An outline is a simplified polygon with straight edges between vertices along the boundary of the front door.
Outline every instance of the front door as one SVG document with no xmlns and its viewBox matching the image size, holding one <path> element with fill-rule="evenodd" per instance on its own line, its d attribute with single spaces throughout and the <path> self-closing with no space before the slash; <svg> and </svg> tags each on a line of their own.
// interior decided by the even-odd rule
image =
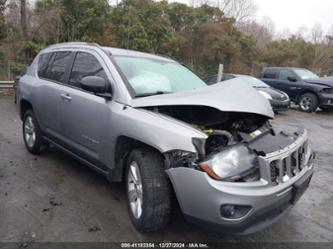
<svg viewBox="0 0 333 249">
<path fill-rule="evenodd" d="M 80 82 L 83 77 L 97 75 L 103 77 L 109 82 L 97 55 L 85 52 L 77 52 L 76 55 L 71 73 L 70 72 L 68 87 L 62 92 L 61 115 L 63 136 L 66 144 L 69 149 L 99 167 L 105 168 L 101 163 L 103 160 L 102 158 L 108 132 L 110 132 L 110 127 L 108 127 L 108 121 L 110 117 L 109 102 L 104 98 L 83 90 L 80 86 Z"/>
<path fill-rule="evenodd" d="M 287 93 L 289 96 L 291 100 L 295 101 L 298 94 L 301 91 L 302 87 L 302 81 L 299 80 L 297 75 L 291 70 L 287 69 L 281 69 L 279 75 L 278 82 L 279 80 L 279 89 Z M 296 79 L 298 81 L 291 81 L 287 78 L 292 77 Z"/>
</svg>

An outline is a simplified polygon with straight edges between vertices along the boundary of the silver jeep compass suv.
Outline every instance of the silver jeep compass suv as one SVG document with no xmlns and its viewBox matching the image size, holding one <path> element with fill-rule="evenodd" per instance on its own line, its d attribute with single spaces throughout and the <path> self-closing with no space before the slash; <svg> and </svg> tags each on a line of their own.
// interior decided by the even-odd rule
<svg viewBox="0 0 333 249">
<path fill-rule="evenodd" d="M 185 217 L 194 222 L 225 233 L 244 234 L 254 232 L 267 226 L 281 217 L 293 206 L 309 185 L 313 170 L 312 162 L 313 154 L 308 143 L 308 136 L 306 130 L 288 131 L 276 131 L 270 124 L 273 113 L 268 101 L 240 79 L 235 79 L 208 87 L 202 80 L 185 67 L 171 59 L 145 53 L 113 48 L 101 47 L 96 44 L 78 43 L 66 43 L 50 46 L 41 51 L 20 80 L 18 91 L 19 112 L 23 122 L 23 137 L 27 149 L 34 154 L 42 153 L 52 144 L 104 175 L 112 182 L 126 182 L 129 215 L 134 226 L 141 231 L 151 231 L 163 228 L 167 224 L 171 210 L 171 197 L 174 192 Z"/>
</svg>

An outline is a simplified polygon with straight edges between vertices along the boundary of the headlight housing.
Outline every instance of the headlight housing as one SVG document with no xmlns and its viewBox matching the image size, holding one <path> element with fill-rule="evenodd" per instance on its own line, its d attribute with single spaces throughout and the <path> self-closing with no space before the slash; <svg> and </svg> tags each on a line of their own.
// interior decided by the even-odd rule
<svg viewBox="0 0 333 249">
<path fill-rule="evenodd" d="M 264 97 L 269 100 L 273 100 L 272 99 L 271 95 L 270 95 L 267 93 L 263 91 L 259 90 L 258 92 Z"/>
<path fill-rule="evenodd" d="M 333 88 L 325 88 L 320 91 L 324 92 L 322 93 L 333 94 Z"/>
<path fill-rule="evenodd" d="M 289 95 L 288 94 L 283 92 L 282 94 L 285 95 L 286 99 L 286 100 L 290 100 Z"/>
<path fill-rule="evenodd" d="M 201 169 L 207 173 L 211 177 L 217 180 L 221 180 L 232 181 L 240 178 L 253 169 L 259 166 L 257 157 L 248 147 L 243 144 L 240 144 L 228 147 L 224 150 L 216 154 L 209 156 L 207 160 L 201 163 L 200 164 Z"/>
</svg>

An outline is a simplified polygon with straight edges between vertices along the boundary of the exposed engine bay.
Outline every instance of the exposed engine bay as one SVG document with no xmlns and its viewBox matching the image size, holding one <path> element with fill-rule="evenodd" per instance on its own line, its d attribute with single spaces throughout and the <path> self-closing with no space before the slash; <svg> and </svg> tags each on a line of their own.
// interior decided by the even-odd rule
<svg viewBox="0 0 333 249">
<path fill-rule="evenodd" d="M 187 123 L 207 134 L 208 138 L 205 143 L 205 156 L 221 151 L 224 147 L 243 142 L 248 143 L 258 136 L 262 137 L 267 136 L 265 140 L 270 146 L 262 146 L 262 144 L 257 142 L 253 148 L 255 150 L 261 155 L 279 149 L 279 146 L 284 146 L 293 141 L 287 136 L 279 136 L 278 142 L 272 144 L 271 137 L 277 137 L 269 122 L 269 118 L 258 114 L 230 112 L 223 112 L 211 107 L 201 106 L 162 106 L 152 108 L 151 110 L 158 113 L 164 114 Z"/>
<path fill-rule="evenodd" d="M 288 134 L 285 132 L 280 132 L 276 133 L 270 123 L 268 117 L 257 114 L 232 112 L 223 112 L 211 107 L 201 106 L 163 106 L 159 107 L 148 108 L 152 111 L 180 120 L 205 133 L 208 137 L 204 142 L 203 146 L 197 145 L 199 151 L 201 150 L 200 157 L 195 160 L 192 155 L 176 151 L 171 155 L 173 167 L 181 167 L 187 164 L 198 165 L 202 168 L 214 179 L 225 179 L 231 181 L 254 181 L 259 179 L 259 169 L 258 156 L 265 156 L 266 154 L 280 150 L 293 143 L 301 135 L 296 132 Z M 223 167 L 218 166 L 223 164 Z"/>
</svg>

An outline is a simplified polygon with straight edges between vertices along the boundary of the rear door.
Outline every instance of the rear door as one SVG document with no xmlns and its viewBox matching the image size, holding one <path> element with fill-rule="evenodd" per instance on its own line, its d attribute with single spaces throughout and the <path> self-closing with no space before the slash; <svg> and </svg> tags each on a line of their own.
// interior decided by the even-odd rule
<svg viewBox="0 0 333 249">
<path fill-rule="evenodd" d="M 82 51 L 76 53 L 73 66 L 69 78 L 68 86 L 60 93 L 64 96 L 61 102 L 61 115 L 63 136 L 65 139 L 66 145 L 70 150 L 105 170 L 105 168 L 101 162 L 106 139 L 106 135 L 113 127 L 108 127 L 108 123 L 110 112 L 108 102 L 105 98 L 97 96 L 90 92 L 83 90 L 80 86 L 80 82 L 83 77 L 96 75 L 104 78 L 109 82 L 108 78 L 105 72 L 106 68 L 102 60 L 96 52 L 86 52 Z"/>
<path fill-rule="evenodd" d="M 40 82 L 39 87 L 35 90 L 39 91 L 38 115 L 40 124 L 45 133 L 53 139 L 58 141 L 61 137 L 60 107 L 61 95 L 62 91 L 65 86 L 63 85 L 67 80 L 69 72 L 70 65 L 72 64 L 73 54 L 69 51 L 62 51 L 58 52 L 53 52 L 40 55 L 39 61 L 38 74 Z"/>
<path fill-rule="evenodd" d="M 263 81 L 272 87 L 279 89 L 278 84 L 279 86 L 278 75 L 278 69 L 272 68 L 266 68 L 268 69 L 264 69 L 261 80 Z"/>
</svg>

